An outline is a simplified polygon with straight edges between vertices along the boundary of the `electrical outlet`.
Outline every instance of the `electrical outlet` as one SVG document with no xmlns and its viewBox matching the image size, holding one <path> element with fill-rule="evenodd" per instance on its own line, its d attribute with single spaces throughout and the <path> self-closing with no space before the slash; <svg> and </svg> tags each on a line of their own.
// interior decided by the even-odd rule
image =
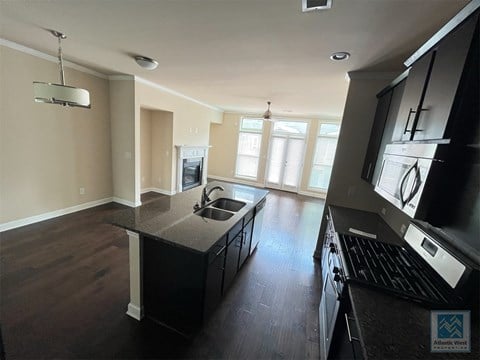
<svg viewBox="0 0 480 360">
<path fill-rule="evenodd" d="M 383 214 L 381 215 L 386 215 L 386 208 L 382 208 L 381 213 Z"/>
<path fill-rule="evenodd" d="M 84 187 L 80 187 L 79 189 L 79 193 L 80 195 L 84 195 L 85 193 L 85 188 Z"/>
</svg>

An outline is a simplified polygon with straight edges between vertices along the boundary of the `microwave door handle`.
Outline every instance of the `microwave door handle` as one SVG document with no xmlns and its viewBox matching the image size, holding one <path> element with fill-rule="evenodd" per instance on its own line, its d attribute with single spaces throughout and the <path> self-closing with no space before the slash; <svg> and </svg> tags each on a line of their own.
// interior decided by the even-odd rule
<svg viewBox="0 0 480 360">
<path fill-rule="evenodd" d="M 405 199 L 403 191 L 404 191 L 404 184 L 410 173 L 417 165 L 417 163 L 415 163 L 406 171 L 401 180 L 400 185 L 399 194 L 400 192 L 400 200 L 403 208 L 407 202 Z"/>
<path fill-rule="evenodd" d="M 410 202 L 413 198 L 418 192 L 421 184 L 420 168 L 418 167 L 416 167 L 414 182 L 412 186 L 412 189 L 409 196 L 406 201 L 406 203 Z"/>
</svg>

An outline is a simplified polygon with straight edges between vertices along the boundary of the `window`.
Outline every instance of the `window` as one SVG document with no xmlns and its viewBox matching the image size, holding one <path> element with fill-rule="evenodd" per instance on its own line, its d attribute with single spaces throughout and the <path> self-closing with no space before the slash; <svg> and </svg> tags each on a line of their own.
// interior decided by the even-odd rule
<svg viewBox="0 0 480 360">
<path fill-rule="evenodd" d="M 324 123 L 320 125 L 315 148 L 312 170 L 309 182 L 309 187 L 314 189 L 327 190 L 330 178 L 340 128 L 340 124 L 332 124 Z"/>
<path fill-rule="evenodd" d="M 263 125 L 263 120 L 259 119 L 243 118 L 241 121 L 238 144 L 235 176 L 256 179 L 257 177 L 261 145 Z"/>
</svg>

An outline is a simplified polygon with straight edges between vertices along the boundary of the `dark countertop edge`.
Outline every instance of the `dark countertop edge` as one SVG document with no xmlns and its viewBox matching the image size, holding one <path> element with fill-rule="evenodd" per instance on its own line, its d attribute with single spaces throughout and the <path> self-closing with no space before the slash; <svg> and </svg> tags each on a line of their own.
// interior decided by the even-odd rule
<svg viewBox="0 0 480 360">
<path fill-rule="evenodd" d="M 209 248 L 205 251 L 201 251 L 178 243 L 150 233 L 144 232 L 127 225 L 119 223 L 113 220 L 107 222 L 115 226 L 138 234 L 144 237 L 158 241 L 177 248 L 183 249 L 196 254 L 206 255 L 210 252 L 212 247 L 227 234 L 251 211 L 266 198 L 269 193 L 268 190 L 241 184 L 231 183 L 226 183 L 219 181 L 215 181 L 205 186 L 216 184 L 225 184 L 239 186 L 249 188 L 253 191 L 257 191 L 263 192 L 263 195 L 258 198 L 257 201 L 251 203 L 247 203 L 245 207 L 234 215 L 238 215 L 241 211 L 242 216 L 230 226 L 225 228 L 225 230 L 219 238 L 213 241 Z M 203 208 L 208 206 L 219 198 L 225 197 L 223 196 L 215 196 L 212 200 L 207 203 Z M 191 215 L 194 215 L 193 210 Z M 131 210 L 130 208 L 125 210 Z M 174 196 L 179 194 L 175 194 Z"/>
<path fill-rule="evenodd" d="M 194 253 L 204 255 L 208 253 L 210 249 L 205 252 L 200 251 L 189 247 L 185 246 L 179 244 L 148 233 L 143 232 L 138 230 L 111 222 L 112 225 L 116 226 L 128 231 L 136 233 L 143 237 L 147 237 L 147 238 L 162 242 L 171 246 L 172 246 L 186 250 Z M 219 238 L 217 241 L 220 240 Z"/>
</svg>

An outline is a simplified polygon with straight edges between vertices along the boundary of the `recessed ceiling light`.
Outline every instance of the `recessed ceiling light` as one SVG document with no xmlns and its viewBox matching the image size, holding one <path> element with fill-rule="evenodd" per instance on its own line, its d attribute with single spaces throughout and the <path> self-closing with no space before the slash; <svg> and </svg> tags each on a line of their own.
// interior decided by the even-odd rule
<svg viewBox="0 0 480 360">
<path fill-rule="evenodd" d="M 338 61 L 346 60 L 350 57 L 350 53 L 346 52 L 334 52 L 330 57 L 331 60 Z"/>
<path fill-rule="evenodd" d="M 141 56 L 135 56 L 134 58 L 138 65 L 145 69 L 149 70 L 153 70 L 158 66 L 158 62 L 155 60 L 147 57 Z"/>
</svg>

